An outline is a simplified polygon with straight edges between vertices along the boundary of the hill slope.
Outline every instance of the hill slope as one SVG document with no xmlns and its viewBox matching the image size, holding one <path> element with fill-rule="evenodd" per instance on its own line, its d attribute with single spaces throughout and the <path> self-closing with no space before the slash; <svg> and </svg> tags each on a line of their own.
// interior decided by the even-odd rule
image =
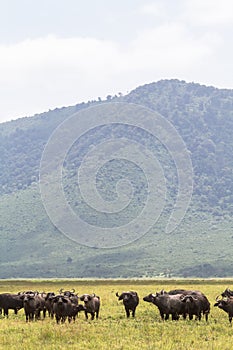
<svg viewBox="0 0 233 350">
<path fill-rule="evenodd" d="M 0 155 L 1 159 L 0 186 L 1 199 L 0 208 L 1 225 L 0 242 L 1 246 L 0 267 L 0 278 L 13 277 L 120 277 L 154 276 L 163 274 L 189 276 L 232 276 L 232 263 L 230 258 L 233 244 L 232 227 L 233 197 L 233 166 L 232 162 L 233 142 L 233 91 L 213 88 L 177 80 L 164 80 L 139 87 L 126 96 L 114 97 L 105 102 L 120 101 L 140 104 L 160 113 L 176 127 L 191 155 L 194 172 L 194 192 L 190 207 L 181 225 L 170 235 L 164 232 L 165 223 L 169 214 L 169 206 L 173 203 L 176 192 L 174 168 L 166 152 L 154 139 L 148 140 L 155 152 L 159 153 L 163 164 L 168 185 L 168 203 L 160 218 L 154 226 L 145 236 L 131 244 L 116 249 L 96 249 L 83 246 L 73 242 L 60 233 L 49 220 L 41 201 L 38 184 L 40 162 L 43 150 L 51 134 L 59 124 L 75 112 L 103 102 L 94 101 L 56 110 L 29 118 L 23 118 L 0 125 Z M 92 142 L 111 133 L 119 134 L 122 130 L 104 129 L 93 135 L 87 135 L 86 139 L 75 145 L 67 156 L 65 183 L 69 182 L 66 192 L 68 198 L 77 212 L 81 211 L 75 187 L 74 169 L 80 162 L 81 149 L 87 152 Z M 103 195 L 107 196 L 112 195 L 111 186 L 115 180 L 109 180 L 117 175 L 117 167 L 114 173 L 106 168 L 98 179 L 101 192 L 104 185 L 109 184 Z M 134 208 L 140 205 L 143 195 L 142 189 Z M 127 129 L 128 135 L 135 135 L 135 130 Z M 143 135 L 139 133 L 134 137 L 140 139 Z"/>
</svg>

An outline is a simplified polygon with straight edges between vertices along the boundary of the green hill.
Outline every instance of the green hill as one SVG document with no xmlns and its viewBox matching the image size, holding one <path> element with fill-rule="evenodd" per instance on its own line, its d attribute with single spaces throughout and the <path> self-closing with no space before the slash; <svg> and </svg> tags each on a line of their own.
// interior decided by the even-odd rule
<svg viewBox="0 0 233 350">
<path fill-rule="evenodd" d="M 1 248 L 0 263 L 0 278 L 18 277 L 116 277 L 163 276 L 195 276 L 199 277 L 220 276 L 232 276 L 233 264 L 230 258 L 233 245 L 232 223 L 233 201 L 233 91 L 200 85 L 177 80 L 164 80 L 139 87 L 125 96 L 108 97 L 107 101 L 92 101 L 74 106 L 55 110 L 32 117 L 0 124 L 0 155 L 1 159 L 0 182 L 0 215 L 1 219 L 0 244 Z M 90 107 L 112 102 L 125 102 L 139 104 L 158 112 L 172 123 L 184 140 L 192 160 L 194 175 L 193 196 L 188 210 L 184 219 L 177 229 L 170 234 L 165 232 L 166 223 L 177 194 L 177 176 L 173 162 L 169 153 L 153 135 L 144 135 L 143 131 L 129 126 L 113 125 L 92 130 L 73 145 L 66 157 L 63 170 L 65 195 L 73 210 L 83 218 L 92 224 L 96 217 L 95 212 L 88 218 L 88 210 L 77 189 L 76 171 L 82 160 L 83 156 L 102 141 L 124 136 L 124 133 L 136 142 L 145 140 L 144 144 L 157 158 L 162 165 L 166 181 L 167 193 L 166 205 L 159 219 L 147 234 L 132 243 L 118 248 L 104 249 L 90 248 L 72 241 L 60 232 L 50 221 L 42 204 L 38 183 L 40 163 L 44 147 L 56 128 L 74 113 Z M 134 165 L 112 162 L 110 167 L 106 166 L 98 173 L 97 186 L 102 196 L 109 201 L 115 199 L 116 193 L 113 189 L 121 178 L 137 179 L 133 187 L 134 199 L 128 209 L 126 219 L 133 218 L 143 206 L 147 190 L 143 173 Z M 110 222 L 106 219 L 104 225 L 119 225 L 118 218 L 112 216 Z"/>
</svg>

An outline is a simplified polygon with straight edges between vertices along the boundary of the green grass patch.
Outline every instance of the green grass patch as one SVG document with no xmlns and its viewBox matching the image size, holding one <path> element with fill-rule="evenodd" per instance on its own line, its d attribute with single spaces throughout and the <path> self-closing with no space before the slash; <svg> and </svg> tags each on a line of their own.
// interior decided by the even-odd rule
<svg viewBox="0 0 233 350">
<path fill-rule="evenodd" d="M 47 318 L 26 324 L 23 309 L 16 315 L 10 310 L 8 319 L 1 316 L 0 323 L 0 348 L 12 350 L 28 350 L 38 348 L 51 350 L 56 349 L 90 349 L 132 350 L 136 349 L 145 350 L 155 349 L 172 350 L 228 349 L 232 350 L 232 340 L 233 330 L 229 323 L 227 314 L 213 306 L 216 296 L 227 287 L 233 288 L 233 280 L 220 280 L 96 280 L 0 280 L 0 292 L 16 292 L 29 289 L 41 291 L 57 291 L 61 288 L 69 289 L 74 288 L 79 294 L 96 292 L 101 298 L 100 320 L 86 321 L 83 313 L 80 314 L 75 323 L 58 325 L 54 320 Z M 192 321 L 180 319 L 178 322 L 169 320 L 165 322 L 161 322 L 158 310 L 154 305 L 145 302 L 141 299 L 147 294 L 163 289 L 168 290 L 177 288 L 198 289 L 206 294 L 211 304 L 211 311 L 208 323 L 203 319 L 199 321 Z M 126 319 L 123 304 L 116 299 L 115 292 L 131 289 L 137 291 L 140 297 L 140 302 L 136 312 L 136 319 Z"/>
</svg>

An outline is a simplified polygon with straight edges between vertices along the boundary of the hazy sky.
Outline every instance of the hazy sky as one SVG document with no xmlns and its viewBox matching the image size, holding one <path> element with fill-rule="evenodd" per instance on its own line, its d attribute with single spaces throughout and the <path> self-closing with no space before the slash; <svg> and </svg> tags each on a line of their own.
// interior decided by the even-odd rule
<svg viewBox="0 0 233 350">
<path fill-rule="evenodd" d="M 231 0 L 93 0 L 0 0 L 0 94 L 1 98 L 0 121 L 8 120 L 31 115 L 59 107 L 71 105 L 100 97 L 104 99 L 108 94 L 127 93 L 137 86 L 167 78 L 176 78 L 224 88 L 232 88 L 233 70 L 233 4 Z"/>
</svg>

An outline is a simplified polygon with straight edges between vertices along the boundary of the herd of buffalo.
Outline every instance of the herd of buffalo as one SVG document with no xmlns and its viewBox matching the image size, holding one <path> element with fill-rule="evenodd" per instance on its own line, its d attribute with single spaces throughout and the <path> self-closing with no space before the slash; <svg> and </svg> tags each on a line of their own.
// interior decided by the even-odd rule
<svg viewBox="0 0 233 350">
<path fill-rule="evenodd" d="M 92 321 L 96 317 L 98 320 L 100 305 L 100 297 L 94 294 L 87 294 L 79 295 L 73 290 L 65 290 L 61 289 L 58 294 L 51 292 L 46 293 L 44 292 L 40 293 L 36 291 L 19 292 L 18 294 L 4 293 L 0 294 L 0 314 L 4 313 L 4 316 L 8 316 L 9 309 L 13 309 L 16 315 L 19 309 L 24 309 L 26 321 L 30 321 L 41 318 L 41 312 L 45 318 L 47 312 L 50 317 L 55 318 L 57 323 L 64 323 L 68 318 L 68 322 L 74 321 L 79 312 L 83 311 L 87 320 L 90 313 Z M 205 295 L 200 291 L 180 289 L 176 289 L 168 292 L 163 290 L 154 294 L 152 293 L 143 298 L 144 301 L 154 304 L 158 309 L 162 320 L 167 320 L 171 314 L 172 320 L 178 320 L 181 315 L 184 319 L 188 316 L 191 321 L 194 316 L 199 320 L 204 316 L 207 322 L 210 311 L 210 303 Z M 136 291 L 127 291 L 120 294 L 116 293 L 118 300 L 122 300 L 127 317 L 130 317 L 130 312 L 134 318 L 136 309 L 139 303 L 139 297 Z M 214 305 L 225 311 L 228 315 L 231 324 L 233 313 L 233 292 L 228 288 L 216 298 L 216 302 Z"/>
</svg>

